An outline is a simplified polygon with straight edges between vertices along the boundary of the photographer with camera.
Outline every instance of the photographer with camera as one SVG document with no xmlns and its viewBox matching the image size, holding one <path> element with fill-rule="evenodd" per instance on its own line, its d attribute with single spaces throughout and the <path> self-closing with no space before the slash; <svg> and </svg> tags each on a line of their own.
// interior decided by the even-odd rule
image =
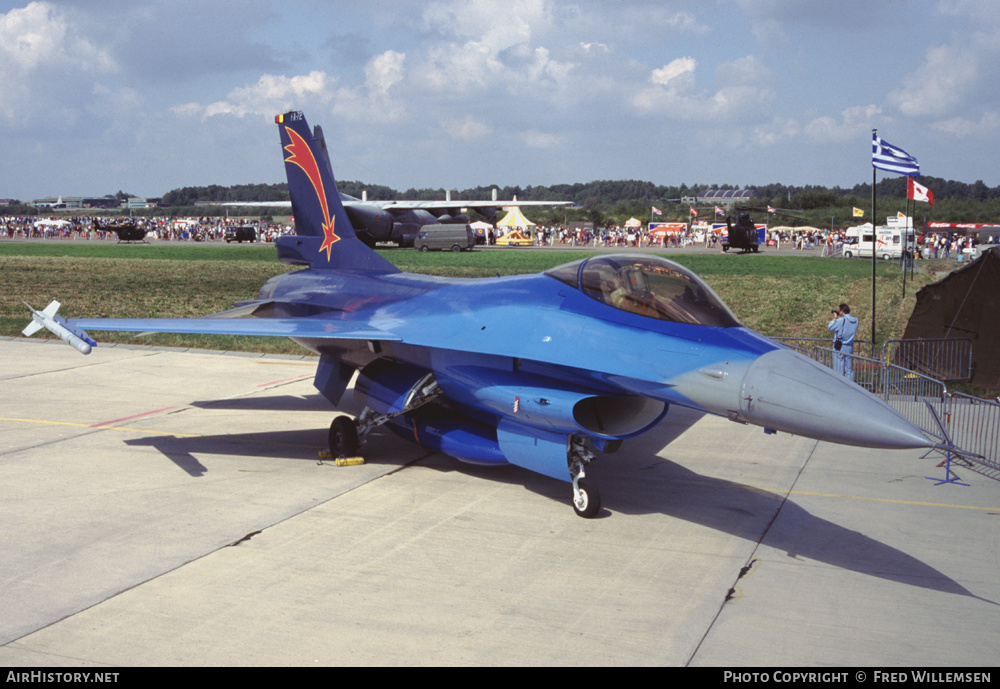
<svg viewBox="0 0 1000 689">
<path fill-rule="evenodd" d="M 854 377 L 852 359 L 854 340 L 859 324 L 858 319 L 850 314 L 850 308 L 846 303 L 842 303 L 837 310 L 831 310 L 835 317 L 828 325 L 828 330 L 833 333 L 835 337 L 833 345 L 835 351 L 833 365 L 835 371 L 853 381 Z"/>
</svg>

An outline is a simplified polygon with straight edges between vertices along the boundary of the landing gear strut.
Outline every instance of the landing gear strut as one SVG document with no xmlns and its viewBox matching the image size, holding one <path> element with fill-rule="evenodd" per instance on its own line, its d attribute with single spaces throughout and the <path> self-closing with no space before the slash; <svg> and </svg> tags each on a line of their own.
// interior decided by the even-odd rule
<svg viewBox="0 0 1000 689">
<path fill-rule="evenodd" d="M 586 479 L 585 468 L 595 457 L 578 439 L 571 437 L 569 443 L 569 449 L 568 456 L 573 488 L 573 504 L 575 512 L 581 517 L 590 518 L 597 516 L 601 509 L 601 499 L 598 490 Z"/>
<path fill-rule="evenodd" d="M 381 414 L 368 407 L 363 410 L 356 421 L 347 416 L 341 415 L 334 418 L 329 431 L 329 447 L 332 457 L 342 457 L 356 454 L 367 438 L 371 431 L 398 416 L 411 412 L 417 408 L 432 401 L 441 395 L 441 390 L 430 372 L 414 386 L 408 394 L 401 410 L 393 413 Z"/>
</svg>

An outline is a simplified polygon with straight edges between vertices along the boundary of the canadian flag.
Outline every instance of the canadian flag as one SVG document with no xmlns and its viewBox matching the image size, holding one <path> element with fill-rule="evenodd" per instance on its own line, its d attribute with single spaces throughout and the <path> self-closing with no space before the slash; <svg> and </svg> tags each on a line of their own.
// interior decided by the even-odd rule
<svg viewBox="0 0 1000 689">
<path fill-rule="evenodd" d="M 931 205 L 934 205 L 933 194 L 929 189 L 915 182 L 912 177 L 908 177 L 908 198 L 917 201 L 927 202 Z"/>
</svg>

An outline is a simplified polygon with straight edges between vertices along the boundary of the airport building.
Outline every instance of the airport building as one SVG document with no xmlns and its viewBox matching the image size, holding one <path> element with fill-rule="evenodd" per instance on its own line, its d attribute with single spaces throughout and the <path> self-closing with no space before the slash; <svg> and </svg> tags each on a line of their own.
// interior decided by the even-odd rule
<svg viewBox="0 0 1000 689">
<path fill-rule="evenodd" d="M 150 208 L 158 205 L 159 199 L 150 199 L 135 197 L 129 197 L 124 201 L 112 196 L 96 197 L 78 197 L 58 196 L 60 197 L 34 199 L 30 204 L 39 209 L 66 210 L 99 209 L 117 209 L 121 208 L 134 209 Z"/>
<path fill-rule="evenodd" d="M 694 196 L 682 197 L 681 202 L 696 205 L 715 205 L 723 207 L 753 203 L 758 203 L 762 197 L 756 190 L 747 188 L 743 189 L 715 189 L 707 188 L 697 192 Z"/>
</svg>

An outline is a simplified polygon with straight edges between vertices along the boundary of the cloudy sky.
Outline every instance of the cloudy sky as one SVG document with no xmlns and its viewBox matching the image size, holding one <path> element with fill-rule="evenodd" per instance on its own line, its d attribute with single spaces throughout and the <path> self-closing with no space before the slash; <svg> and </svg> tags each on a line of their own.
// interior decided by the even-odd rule
<svg viewBox="0 0 1000 689">
<path fill-rule="evenodd" d="M 923 175 L 1000 185 L 1000 4 L 994 0 L 525 0 L 129 0 L 50 0 L 35 2 L 0 0 L 0 198 L 100 195 L 122 191 L 154 197 L 181 186 L 285 181 L 273 115 L 294 108 L 325 129 L 337 178 L 408 188 L 461 188 L 494 184 L 545 185 L 607 179 L 643 179 L 659 184 L 810 184 L 848 187 L 871 180 L 870 130 L 918 158 Z"/>
</svg>

